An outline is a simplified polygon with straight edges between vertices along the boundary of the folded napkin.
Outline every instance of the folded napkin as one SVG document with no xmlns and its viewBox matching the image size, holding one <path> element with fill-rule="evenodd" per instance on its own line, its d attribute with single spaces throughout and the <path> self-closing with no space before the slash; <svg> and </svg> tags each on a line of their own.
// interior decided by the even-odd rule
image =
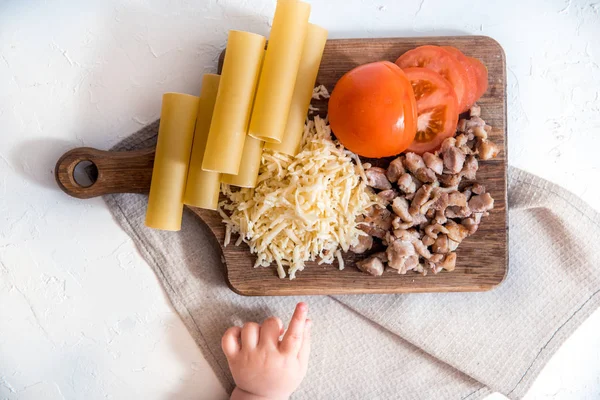
<svg viewBox="0 0 600 400">
<path fill-rule="evenodd" d="M 309 303 L 311 317 L 314 321 L 312 352 L 308 375 L 293 399 L 479 399 L 496 390 L 512 399 L 522 397 L 545 364 L 563 342 L 600 304 L 600 253 L 595 243 L 600 235 L 600 215 L 571 193 L 529 173 L 510 167 L 508 172 L 510 236 L 509 251 L 510 266 L 506 279 L 496 290 L 480 293 L 436 293 L 432 294 L 287 297 L 241 297 L 226 287 L 219 246 L 209 230 L 195 215 L 185 210 L 181 232 L 173 233 L 148 229 L 144 225 L 147 196 L 131 194 L 108 195 L 105 199 L 116 220 L 133 239 L 142 255 L 156 273 L 175 308 L 225 388 L 231 390 L 234 384 L 220 348 L 220 337 L 228 326 L 251 320 L 259 322 L 272 314 L 288 317 L 296 302 L 303 300 Z M 153 123 L 118 144 L 111 150 L 130 150 L 153 146 L 156 141 L 158 123 Z"/>
</svg>

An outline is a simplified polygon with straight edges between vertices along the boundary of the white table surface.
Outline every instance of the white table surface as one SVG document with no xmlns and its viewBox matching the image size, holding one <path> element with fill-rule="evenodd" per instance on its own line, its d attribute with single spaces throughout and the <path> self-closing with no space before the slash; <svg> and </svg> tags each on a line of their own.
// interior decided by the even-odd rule
<svg viewBox="0 0 600 400">
<path fill-rule="evenodd" d="M 195 0 L 0 1 L 0 287 L 0 399 L 223 399 L 227 397 L 165 296 L 153 274 L 127 237 L 112 219 L 102 199 L 83 201 L 65 196 L 54 184 L 53 167 L 59 156 L 68 149 L 83 145 L 105 149 L 159 116 L 161 94 L 169 90 L 198 94 L 202 73 L 215 71 L 217 58 L 225 43 L 228 28 L 267 34 L 275 1 Z M 331 38 L 470 34 L 490 35 L 506 49 L 508 74 L 509 162 L 565 186 L 600 210 L 599 168 L 600 121 L 600 4 L 596 1 L 542 1 L 345 0 L 313 1 L 312 21 L 329 29 Z M 526 398 L 530 399 L 600 399 L 600 312 L 596 312 L 562 347 L 541 374 Z"/>
</svg>

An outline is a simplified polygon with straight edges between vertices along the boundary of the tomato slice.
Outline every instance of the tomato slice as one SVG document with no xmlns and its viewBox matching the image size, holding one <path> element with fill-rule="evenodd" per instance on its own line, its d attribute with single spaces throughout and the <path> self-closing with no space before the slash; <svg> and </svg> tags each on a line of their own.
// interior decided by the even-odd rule
<svg viewBox="0 0 600 400">
<path fill-rule="evenodd" d="M 488 87 L 488 71 L 486 66 L 478 59 L 472 57 L 468 57 L 468 60 L 472 63 L 472 68 L 475 72 L 476 80 L 477 82 L 476 99 L 477 100 L 487 91 Z"/>
<path fill-rule="evenodd" d="M 396 65 L 386 60 L 362 65 L 350 70 L 339 79 L 332 92 L 328 105 L 328 113 L 331 129 L 338 140 L 348 149 L 364 157 L 377 158 L 396 155 L 405 150 L 413 141 L 416 130 L 416 105 L 411 83 L 402 70 Z"/>
<path fill-rule="evenodd" d="M 465 99 L 466 103 L 463 108 L 459 112 L 461 113 L 469 110 L 474 103 L 481 97 L 477 95 L 478 89 L 478 73 L 473 62 L 458 49 L 451 46 L 442 46 L 442 48 L 452 54 L 466 71 L 468 79 L 467 82 Z"/>
<path fill-rule="evenodd" d="M 425 45 L 406 52 L 396 60 L 396 64 L 403 69 L 411 67 L 422 67 L 430 69 L 436 72 L 449 81 L 454 89 L 458 103 L 458 107 L 457 111 L 465 109 L 468 103 L 467 94 L 468 77 L 465 69 L 453 55 L 439 46 Z"/>
<path fill-rule="evenodd" d="M 454 136 L 458 120 L 458 103 L 455 92 L 451 84 L 439 74 L 429 68 L 413 67 L 403 69 L 412 85 L 417 105 L 417 132 L 414 140 L 407 150 L 420 154 L 437 150 L 445 138 Z"/>
</svg>

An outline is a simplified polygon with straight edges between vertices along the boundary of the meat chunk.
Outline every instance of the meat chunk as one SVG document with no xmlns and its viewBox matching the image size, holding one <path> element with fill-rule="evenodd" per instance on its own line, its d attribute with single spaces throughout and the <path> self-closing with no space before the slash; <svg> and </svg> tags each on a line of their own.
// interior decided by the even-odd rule
<svg viewBox="0 0 600 400">
<path fill-rule="evenodd" d="M 468 139 L 467 135 L 463 134 L 460 134 L 455 137 L 455 145 L 458 149 L 459 148 L 463 146 L 466 145 Z"/>
<path fill-rule="evenodd" d="M 440 176 L 443 172 L 443 166 L 444 168 L 443 161 L 438 156 L 428 152 L 425 152 L 422 157 L 424 161 L 426 166 Z"/>
<path fill-rule="evenodd" d="M 482 214 L 474 214 L 474 216 L 471 216 L 467 218 L 464 218 L 461 222 L 462 225 L 466 227 L 468 231 L 468 235 L 472 235 L 477 231 L 479 224 L 480 223 L 475 221 L 477 221 L 475 216 L 480 215 Z"/>
<path fill-rule="evenodd" d="M 439 233 L 441 233 L 448 234 L 449 232 L 443 225 L 437 224 L 431 224 L 427 226 L 426 226 L 424 230 L 426 235 L 435 239 L 437 238 Z"/>
<path fill-rule="evenodd" d="M 386 173 L 387 179 L 391 182 L 397 182 L 400 177 L 400 176 L 406 172 L 403 165 L 402 159 L 403 158 L 399 157 L 395 159 L 389 164 L 389 165 L 386 171 Z"/>
<path fill-rule="evenodd" d="M 386 207 L 391 201 L 398 196 L 398 194 L 395 190 L 391 189 L 387 189 L 377 193 L 377 195 L 381 200 Z"/>
<path fill-rule="evenodd" d="M 371 167 L 364 172 L 367 178 L 367 184 L 374 188 L 383 190 L 392 189 L 392 185 L 386 176 L 386 172 L 384 169 L 377 167 Z"/>
<path fill-rule="evenodd" d="M 494 200 L 489 193 L 482 193 L 484 194 L 474 196 L 470 198 L 468 205 L 472 212 L 484 212 L 493 209 Z"/>
<path fill-rule="evenodd" d="M 432 209 L 437 210 L 435 211 L 443 210 L 448 206 L 449 202 L 449 194 L 446 192 L 439 192 L 436 194 L 435 201 L 431 204 Z"/>
<path fill-rule="evenodd" d="M 466 196 L 462 193 L 458 191 L 453 191 L 449 193 L 448 205 L 451 206 L 467 207 L 467 200 Z"/>
<path fill-rule="evenodd" d="M 408 222 L 412 222 L 413 220 L 412 216 L 409 212 L 409 206 L 408 202 L 405 198 L 401 197 L 396 197 L 393 201 L 392 205 L 392 209 L 396 215 L 400 217 L 403 221 Z"/>
<path fill-rule="evenodd" d="M 457 187 L 460 183 L 461 179 L 461 175 L 459 174 L 444 174 L 438 177 L 439 181 L 443 186 L 448 187 Z"/>
<path fill-rule="evenodd" d="M 478 183 L 476 183 L 474 184 L 468 188 L 472 193 L 477 194 L 483 194 L 486 190 L 485 186 Z"/>
<path fill-rule="evenodd" d="M 445 214 L 446 218 L 464 218 L 469 217 L 472 213 L 472 212 L 469 207 L 467 207 L 451 206 L 446 209 Z"/>
<path fill-rule="evenodd" d="M 448 238 L 455 242 L 460 243 L 468 236 L 468 230 L 464 226 L 453 221 L 449 220 L 445 226 L 448 231 Z"/>
<path fill-rule="evenodd" d="M 415 196 L 412 201 L 409 210 L 412 216 L 419 212 L 421 207 L 425 204 L 430 197 L 434 186 L 428 185 L 430 184 L 425 184 L 416 192 Z"/>
<path fill-rule="evenodd" d="M 479 165 L 477 159 L 472 155 L 468 155 L 465 162 L 462 170 L 461 173 L 462 176 L 470 180 L 472 180 L 476 179 L 476 174 L 478 170 Z"/>
<path fill-rule="evenodd" d="M 459 173 L 462 169 L 465 161 L 465 154 L 459 149 L 451 145 L 445 152 L 444 150 L 442 154 L 444 166 L 450 173 L 455 174 Z"/>
<path fill-rule="evenodd" d="M 437 210 L 433 219 L 433 223 L 434 222 L 438 224 L 444 224 L 447 222 L 447 218 L 445 215 L 445 210 Z"/>
<path fill-rule="evenodd" d="M 484 140 L 488 138 L 488 133 L 485 129 L 485 127 L 478 127 L 480 126 L 473 128 L 472 132 L 474 137 L 476 137 Z"/>
<path fill-rule="evenodd" d="M 479 157 L 483 160 L 488 160 L 496 157 L 499 152 L 498 146 L 492 142 L 488 140 L 479 140 L 477 148 L 478 149 Z"/>
<path fill-rule="evenodd" d="M 432 169 L 426 168 L 420 168 L 416 171 L 415 176 L 416 178 L 425 183 L 432 183 L 437 181 L 437 178 L 435 173 Z"/>
<path fill-rule="evenodd" d="M 414 229 L 408 229 L 406 230 L 394 230 L 394 237 L 404 241 L 412 242 L 421 238 L 419 232 Z"/>
<path fill-rule="evenodd" d="M 476 104 L 474 104 L 470 109 L 470 117 L 480 117 L 481 115 L 481 107 Z"/>
<path fill-rule="evenodd" d="M 467 120 L 466 121 L 466 130 L 468 131 L 476 127 L 484 127 L 485 125 L 485 121 L 478 116 L 474 116 Z"/>
<path fill-rule="evenodd" d="M 390 230 L 392 226 L 393 216 L 391 212 L 384 208 L 374 206 L 368 215 L 364 217 L 362 222 L 359 226 L 359 228 L 370 235 L 383 239 L 385 236 L 386 232 Z"/>
<path fill-rule="evenodd" d="M 452 252 L 452 253 L 447 254 L 443 260 L 439 263 L 436 265 L 448 271 L 452 271 L 455 269 L 457 257 L 456 253 Z"/>
<path fill-rule="evenodd" d="M 415 193 L 416 189 L 416 185 L 411 175 L 407 173 L 406 173 L 402 175 L 401 175 L 397 182 L 399 189 L 405 193 L 409 194 L 411 193 Z"/>
<path fill-rule="evenodd" d="M 379 276 L 383 275 L 384 267 L 383 263 L 378 257 L 372 256 L 356 263 L 358 269 L 366 273 L 368 273 L 374 276 Z"/>
<path fill-rule="evenodd" d="M 371 248 L 373 244 L 373 240 L 372 236 L 368 235 L 362 235 L 358 237 L 358 242 L 355 246 L 350 246 L 350 251 L 351 251 L 357 254 L 361 254 L 371 249 Z"/>
<path fill-rule="evenodd" d="M 449 247 L 448 236 L 444 234 L 440 234 L 435 241 L 435 242 L 432 246 L 432 250 L 434 253 L 443 254 L 450 252 Z"/>
<path fill-rule="evenodd" d="M 453 137 L 452 137 L 445 138 L 440 147 L 439 153 L 443 153 L 452 147 L 455 147 L 456 143 L 456 139 Z"/>
<path fill-rule="evenodd" d="M 406 153 L 404 161 L 404 167 L 410 171 L 411 173 L 415 174 L 417 170 L 421 168 L 425 168 L 426 166 L 421 156 L 411 152 L 407 153 Z"/>
<path fill-rule="evenodd" d="M 457 127 L 457 131 L 460 132 L 466 132 L 466 124 L 467 120 L 465 119 L 460 119 L 458 122 Z"/>
<path fill-rule="evenodd" d="M 417 240 L 412 243 L 415 251 L 422 257 L 426 259 L 427 259 L 431 258 L 431 254 L 426 245 L 420 240 Z"/>
<path fill-rule="evenodd" d="M 388 260 L 388 264 L 391 268 L 395 269 L 399 269 L 403 268 L 404 264 L 406 258 L 415 254 L 415 250 L 413 244 L 408 241 L 399 240 L 395 240 L 387 247 L 386 253 Z"/>
<path fill-rule="evenodd" d="M 423 244 L 428 247 L 434 244 L 435 243 L 435 239 L 432 237 L 428 236 L 424 236 L 421 241 L 422 241 Z"/>
</svg>

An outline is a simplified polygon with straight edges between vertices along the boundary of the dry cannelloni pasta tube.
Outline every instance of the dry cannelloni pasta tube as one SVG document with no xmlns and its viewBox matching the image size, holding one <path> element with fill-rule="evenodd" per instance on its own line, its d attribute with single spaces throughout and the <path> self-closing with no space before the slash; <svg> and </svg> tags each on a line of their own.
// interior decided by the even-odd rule
<svg viewBox="0 0 600 400">
<path fill-rule="evenodd" d="M 246 138 L 240 169 L 237 175 L 224 174 L 220 177 L 222 182 L 235 186 L 249 188 L 253 188 L 256 186 L 260 165 L 264 142 L 248 135 Z"/>
<path fill-rule="evenodd" d="M 303 48 L 302 55 L 293 94 L 282 142 L 278 144 L 274 143 L 267 143 L 264 147 L 293 156 L 296 155 L 301 141 L 308 109 L 312 98 L 313 90 L 327 39 L 327 30 L 314 24 L 309 24 Z"/>
<path fill-rule="evenodd" d="M 216 172 L 202 170 L 202 163 L 205 151 L 214 107 L 218 89 L 220 76 L 215 74 L 205 74 L 203 77 L 199 103 L 195 127 L 190 163 L 187 178 L 186 188 L 183 202 L 188 205 L 200 208 L 206 209 L 217 210 L 220 188 L 220 174 Z"/>
<path fill-rule="evenodd" d="M 237 175 L 241 160 L 253 101 L 264 54 L 265 40 L 263 36 L 241 31 L 230 31 L 216 100 L 202 166 L 203 170 Z"/>
<path fill-rule="evenodd" d="M 310 10 L 310 5 L 301 1 L 291 0 L 278 0 L 276 8 L 273 23 L 258 86 L 248 133 L 255 138 L 274 143 L 281 143 L 286 124 L 306 35 Z"/>
<path fill-rule="evenodd" d="M 195 124 L 199 101 L 199 97 L 178 93 L 167 93 L 163 96 L 158 138 L 145 223 L 148 227 L 165 230 L 176 231 L 180 230 L 183 210 L 183 200 L 190 157 Z"/>
</svg>

